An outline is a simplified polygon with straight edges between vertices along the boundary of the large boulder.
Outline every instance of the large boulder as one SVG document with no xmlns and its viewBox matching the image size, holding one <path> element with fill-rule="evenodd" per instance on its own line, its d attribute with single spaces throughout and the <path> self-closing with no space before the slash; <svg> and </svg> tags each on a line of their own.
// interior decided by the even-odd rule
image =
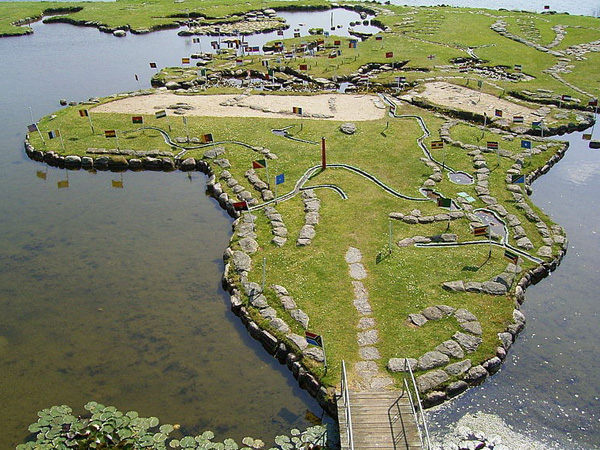
<svg viewBox="0 0 600 450">
<path fill-rule="evenodd" d="M 356 133 L 357 129 L 356 125 L 353 123 L 343 123 L 340 127 L 340 131 L 346 134 L 351 135 Z"/>
</svg>

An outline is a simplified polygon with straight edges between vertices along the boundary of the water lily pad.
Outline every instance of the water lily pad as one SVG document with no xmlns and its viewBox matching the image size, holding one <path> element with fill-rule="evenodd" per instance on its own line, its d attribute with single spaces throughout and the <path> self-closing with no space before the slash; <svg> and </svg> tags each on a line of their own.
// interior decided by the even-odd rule
<svg viewBox="0 0 600 450">
<path fill-rule="evenodd" d="M 159 419 L 156 417 L 150 417 L 149 420 L 149 427 L 151 428 L 155 427 L 159 425 Z"/>
<path fill-rule="evenodd" d="M 97 405 L 97 402 L 93 401 L 91 401 L 84 405 L 84 409 L 88 411 L 91 411 L 95 409 Z"/>
<path fill-rule="evenodd" d="M 167 439 L 167 435 L 166 435 L 163 433 L 160 432 L 153 435 L 153 440 L 158 443 L 163 442 Z"/>
<path fill-rule="evenodd" d="M 290 432 L 290 434 L 293 436 L 297 436 L 301 434 L 300 430 L 294 428 L 294 430 L 293 428 Z"/>
<path fill-rule="evenodd" d="M 36 422 L 36 423 L 31 424 L 28 429 L 31 433 L 37 433 L 43 429 L 43 426 L 38 423 L 40 422 Z"/>
<path fill-rule="evenodd" d="M 96 406 L 96 410 L 100 412 L 103 412 L 106 407 L 105 405 L 98 403 Z"/>
<path fill-rule="evenodd" d="M 282 445 L 290 442 L 290 438 L 288 436 L 284 435 L 280 435 L 275 437 L 275 443 L 280 446 Z"/>
<path fill-rule="evenodd" d="M 225 444 L 220 442 L 218 442 L 214 444 L 213 447 L 215 450 L 225 450 Z"/>
<path fill-rule="evenodd" d="M 253 444 L 252 445 L 253 448 L 256 449 L 261 449 L 265 444 L 262 440 L 258 439 L 255 439 Z"/>
<path fill-rule="evenodd" d="M 123 429 L 119 429 L 117 432 L 117 433 L 121 439 L 126 439 L 132 436 L 133 434 L 134 433 L 130 430 L 125 428 Z"/>
<path fill-rule="evenodd" d="M 226 450 L 237 450 L 238 448 L 238 444 L 233 439 L 229 438 L 228 438 L 224 440 L 224 445 Z"/>
<path fill-rule="evenodd" d="M 159 427 L 159 431 L 164 434 L 167 435 L 172 432 L 174 428 L 173 427 L 171 424 L 164 424 Z"/>
<path fill-rule="evenodd" d="M 242 443 L 247 446 L 252 447 L 254 443 L 254 439 L 251 437 L 245 437 L 242 439 Z"/>
<path fill-rule="evenodd" d="M 138 412 L 134 411 L 130 411 L 126 413 L 126 416 L 130 418 L 131 419 L 138 418 L 139 416 Z"/>
<path fill-rule="evenodd" d="M 174 439 L 169 442 L 169 446 L 172 448 L 176 448 L 179 447 L 180 441 L 176 439 Z"/>
<path fill-rule="evenodd" d="M 150 436 L 141 436 L 143 437 L 139 438 L 138 443 L 141 447 L 149 447 L 153 445 L 154 443 L 154 441 L 152 437 Z"/>
<path fill-rule="evenodd" d="M 180 440 L 180 446 L 183 448 L 187 448 L 194 447 L 196 446 L 196 442 L 194 438 L 190 436 L 186 436 Z"/>
<path fill-rule="evenodd" d="M 210 440 L 214 438 L 214 433 L 212 431 L 208 430 L 202 433 L 202 437 L 207 440 Z"/>
</svg>

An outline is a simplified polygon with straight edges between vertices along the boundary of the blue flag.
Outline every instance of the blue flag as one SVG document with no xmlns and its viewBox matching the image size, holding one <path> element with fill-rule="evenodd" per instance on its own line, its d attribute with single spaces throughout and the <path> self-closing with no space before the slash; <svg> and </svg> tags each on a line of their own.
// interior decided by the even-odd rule
<svg viewBox="0 0 600 450">
<path fill-rule="evenodd" d="M 283 172 L 282 174 L 276 176 L 275 180 L 275 184 L 278 185 L 284 183 L 285 179 Z"/>
<path fill-rule="evenodd" d="M 512 183 L 516 184 L 521 183 L 525 183 L 525 176 L 523 175 L 513 175 L 512 178 Z"/>
<path fill-rule="evenodd" d="M 531 141 L 527 140 L 521 140 L 521 148 L 530 149 L 531 149 L 532 145 Z"/>
</svg>

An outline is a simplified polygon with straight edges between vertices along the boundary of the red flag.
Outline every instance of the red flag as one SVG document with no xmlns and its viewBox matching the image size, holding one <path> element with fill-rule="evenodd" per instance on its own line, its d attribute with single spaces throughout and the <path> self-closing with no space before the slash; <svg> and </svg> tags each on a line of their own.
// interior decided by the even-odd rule
<svg viewBox="0 0 600 450">
<path fill-rule="evenodd" d="M 385 57 L 388 58 L 392 58 L 393 56 L 393 52 L 386 52 Z"/>
</svg>

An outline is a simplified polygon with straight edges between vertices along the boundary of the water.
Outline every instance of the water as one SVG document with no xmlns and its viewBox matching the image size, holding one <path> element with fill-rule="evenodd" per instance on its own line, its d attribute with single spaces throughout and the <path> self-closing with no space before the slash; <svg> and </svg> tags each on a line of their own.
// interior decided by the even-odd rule
<svg viewBox="0 0 600 450">
<path fill-rule="evenodd" d="M 205 180 L 202 174 L 123 173 L 124 190 L 111 188 L 113 180 L 121 181 L 121 174 L 73 172 L 52 168 L 26 159 L 22 144 L 27 124 L 31 123 L 29 107 L 36 118 L 57 110 L 59 98 L 78 100 L 138 88 L 133 74 L 138 74 L 145 88 L 152 73 L 148 61 L 175 64 L 190 51 L 187 42 L 172 31 L 118 39 L 93 29 L 35 23 L 35 35 L 12 39 L 0 39 L 0 136 L 0 312 L 0 449 L 10 449 L 27 437 L 27 426 L 36 420 L 36 411 L 54 404 L 70 404 L 81 414 L 83 405 L 91 399 L 181 425 L 184 432 L 195 433 L 209 428 L 217 433 L 217 439 L 254 435 L 268 441 L 294 427 L 308 427 L 307 410 L 319 416 L 323 413 L 311 397 L 299 388 L 291 375 L 250 338 L 238 318 L 230 312 L 220 282 L 223 267 L 221 256 L 230 236 L 230 220 L 205 193 Z M 58 189 L 57 183 L 68 178 L 69 188 Z"/>
<path fill-rule="evenodd" d="M 193 174 L 191 182 L 185 174 L 125 173 L 123 191 L 109 187 L 118 174 L 69 172 L 69 188 L 57 190 L 57 181 L 66 179 L 66 172 L 29 161 L 21 148 L 25 127 L 30 122 L 29 105 L 37 118 L 58 108 L 57 99 L 79 100 L 138 88 L 133 74 L 138 74 L 144 88 L 153 72 L 147 62 L 156 61 L 160 67 L 180 64 L 181 57 L 197 51 L 191 40 L 169 31 L 118 39 L 91 29 L 35 24 L 35 35 L 13 39 L 0 39 L 0 131 L 3 139 L 0 145 L 0 226 L 0 311 L 0 396 L 2 400 L 0 448 L 10 448 L 22 440 L 37 410 L 55 403 L 67 403 L 78 408 L 91 398 L 183 425 L 188 430 L 214 429 L 221 437 L 270 436 L 307 423 L 303 418 L 306 409 L 321 413 L 313 401 L 296 387 L 296 382 L 255 343 L 228 310 L 219 282 L 221 268 L 220 255 L 229 237 L 229 221 L 210 199 L 203 197 L 203 176 Z M 533 200 L 567 230 L 571 249 L 557 272 L 529 291 L 523 309 L 529 323 L 509 353 L 508 360 L 500 373 L 432 415 L 435 424 L 451 426 L 466 413 L 497 413 L 513 428 L 554 449 L 600 449 L 598 362 L 596 345 L 600 337 L 595 287 L 598 279 L 598 191 L 600 187 L 600 151 L 590 150 L 577 132 L 565 159 L 534 184 Z M 587 5 L 562 2 L 554 7 L 583 15 Z M 311 14 L 293 13 L 295 22 L 316 26 Z M 273 36 L 251 36 L 250 45 L 259 45 Z M 511 2 L 510 8 L 537 7 L 537 3 Z M 329 24 L 330 13 L 320 13 L 323 28 Z M 487 7 L 502 7 L 498 1 Z"/>
</svg>

